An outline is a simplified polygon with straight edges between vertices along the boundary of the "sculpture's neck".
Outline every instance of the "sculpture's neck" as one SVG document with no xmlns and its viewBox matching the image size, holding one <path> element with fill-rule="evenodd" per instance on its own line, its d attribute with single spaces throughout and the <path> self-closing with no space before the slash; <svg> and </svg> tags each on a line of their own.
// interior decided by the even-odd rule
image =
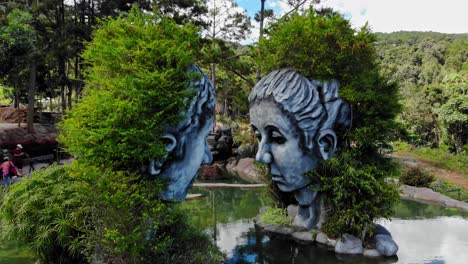
<svg viewBox="0 0 468 264">
<path fill-rule="evenodd" d="M 320 218 L 321 203 L 320 202 L 319 195 L 318 191 L 314 191 L 310 189 L 306 187 L 294 192 L 295 198 L 299 205 L 298 212 L 294 219 L 293 225 L 304 228 L 308 230 L 316 227 L 319 222 Z"/>
</svg>

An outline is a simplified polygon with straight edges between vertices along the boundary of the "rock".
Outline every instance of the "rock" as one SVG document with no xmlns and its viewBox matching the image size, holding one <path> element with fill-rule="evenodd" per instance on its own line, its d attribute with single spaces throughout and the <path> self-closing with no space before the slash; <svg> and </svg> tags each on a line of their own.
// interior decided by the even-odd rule
<svg viewBox="0 0 468 264">
<path fill-rule="evenodd" d="M 218 163 L 213 163 L 215 164 L 201 166 L 201 170 L 200 177 L 203 179 L 213 180 L 218 179 L 224 178 L 225 171 L 222 165 Z"/>
<path fill-rule="evenodd" d="M 295 231 L 291 228 L 282 226 L 269 225 L 271 226 L 266 226 L 264 229 L 270 232 L 285 235 L 290 235 Z"/>
<path fill-rule="evenodd" d="M 265 212 L 266 212 L 266 210 L 270 207 L 266 206 L 262 206 L 259 210 L 259 214 L 261 214 Z"/>
<path fill-rule="evenodd" d="M 242 145 L 237 148 L 236 153 L 240 158 L 247 158 L 247 157 L 251 158 L 255 157 L 256 151 L 256 150 L 255 146 L 249 143 L 245 144 L 247 145 Z"/>
<path fill-rule="evenodd" d="M 364 250 L 360 239 L 352 235 L 348 234 L 343 234 L 341 238 L 338 239 L 336 243 L 335 250 L 336 253 L 345 254 L 362 254 Z"/>
<path fill-rule="evenodd" d="M 337 240 L 329 238 L 328 239 L 328 245 L 334 247 L 336 246 L 337 242 Z"/>
<path fill-rule="evenodd" d="M 322 232 L 319 232 L 317 235 L 315 240 L 319 243 L 323 244 L 328 245 L 328 241 L 329 239 L 327 235 Z"/>
<path fill-rule="evenodd" d="M 187 200 L 191 200 L 196 199 L 203 197 L 203 194 L 187 194 L 185 199 Z"/>
<path fill-rule="evenodd" d="M 241 158 L 243 159 L 239 159 L 237 162 L 231 161 L 229 162 L 226 167 L 227 171 L 231 173 L 236 174 L 242 179 L 248 182 L 253 183 L 262 183 L 265 181 L 261 175 L 257 171 L 257 169 L 255 165 L 255 159 L 251 158 Z"/>
<path fill-rule="evenodd" d="M 380 257 L 382 256 L 377 249 L 366 249 L 365 251 L 364 249 L 363 255 L 367 257 Z"/>
<path fill-rule="evenodd" d="M 292 237 L 302 242 L 305 242 L 310 243 L 314 241 L 314 234 L 310 231 L 302 231 L 298 232 L 294 232 L 292 235 Z"/>
<path fill-rule="evenodd" d="M 374 234 L 377 235 L 387 235 L 391 237 L 392 237 L 391 234 L 386 228 L 379 224 L 378 223 L 374 229 Z"/>
<path fill-rule="evenodd" d="M 461 201 L 456 200 L 446 196 L 438 193 L 428 188 L 422 187 L 416 187 L 405 185 L 401 185 L 399 189 L 400 189 L 400 196 L 405 199 L 413 200 L 433 204 L 444 206 L 457 208 L 462 210 L 468 212 L 468 203 Z"/>
<path fill-rule="evenodd" d="M 393 240 L 391 236 L 382 234 L 380 234 L 375 236 L 376 248 L 380 254 L 387 257 L 394 256 L 395 256 L 399 248 L 395 241 Z"/>
<path fill-rule="evenodd" d="M 298 211 L 298 205 L 292 205 L 292 204 L 287 207 L 287 212 L 288 216 L 293 218 L 297 215 Z"/>
</svg>

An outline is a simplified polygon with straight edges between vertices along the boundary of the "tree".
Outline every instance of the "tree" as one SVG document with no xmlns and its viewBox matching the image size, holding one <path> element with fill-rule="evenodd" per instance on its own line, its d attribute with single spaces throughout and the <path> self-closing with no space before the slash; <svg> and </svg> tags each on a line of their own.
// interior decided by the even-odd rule
<svg viewBox="0 0 468 264">
<path fill-rule="evenodd" d="M 29 76 L 28 105 L 27 128 L 29 132 L 33 132 L 34 99 L 36 84 L 36 59 L 35 57 L 36 33 L 31 25 L 32 21 L 32 16 L 28 13 L 15 8 L 12 12 L 7 15 L 7 25 L 1 27 L 0 32 L 0 41 L 2 44 L 0 50 L 0 56 L 2 59 L 0 69 L 0 76 L 2 76 L 6 84 L 14 87 L 16 91 L 16 97 L 15 104 L 19 109 L 19 95 L 22 87 L 26 86 L 26 82 L 22 80 L 29 67 Z"/>
</svg>

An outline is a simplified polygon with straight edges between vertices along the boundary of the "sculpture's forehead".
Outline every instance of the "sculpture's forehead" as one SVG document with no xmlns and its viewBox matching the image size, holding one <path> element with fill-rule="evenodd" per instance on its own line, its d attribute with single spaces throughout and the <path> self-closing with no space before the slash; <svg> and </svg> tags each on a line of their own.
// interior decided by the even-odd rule
<svg viewBox="0 0 468 264">
<path fill-rule="evenodd" d="M 268 126 L 273 126 L 278 128 L 282 130 L 292 131 L 296 130 L 297 125 L 293 123 L 288 113 L 282 110 L 277 103 L 272 100 L 259 100 L 252 103 L 249 111 L 250 115 L 250 123 L 258 129 L 262 129 Z"/>
</svg>

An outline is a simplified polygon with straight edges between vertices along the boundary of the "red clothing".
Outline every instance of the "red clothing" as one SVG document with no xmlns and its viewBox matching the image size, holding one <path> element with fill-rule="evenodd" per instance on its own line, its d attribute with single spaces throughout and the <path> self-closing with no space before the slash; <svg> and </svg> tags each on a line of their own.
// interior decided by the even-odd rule
<svg viewBox="0 0 468 264">
<path fill-rule="evenodd" d="M 2 169 L 2 173 L 3 177 L 5 177 L 9 176 L 10 168 L 11 167 L 13 167 L 15 173 L 16 169 L 16 167 L 14 165 L 11 161 L 6 161 L 4 162 L 0 165 Z"/>
</svg>

